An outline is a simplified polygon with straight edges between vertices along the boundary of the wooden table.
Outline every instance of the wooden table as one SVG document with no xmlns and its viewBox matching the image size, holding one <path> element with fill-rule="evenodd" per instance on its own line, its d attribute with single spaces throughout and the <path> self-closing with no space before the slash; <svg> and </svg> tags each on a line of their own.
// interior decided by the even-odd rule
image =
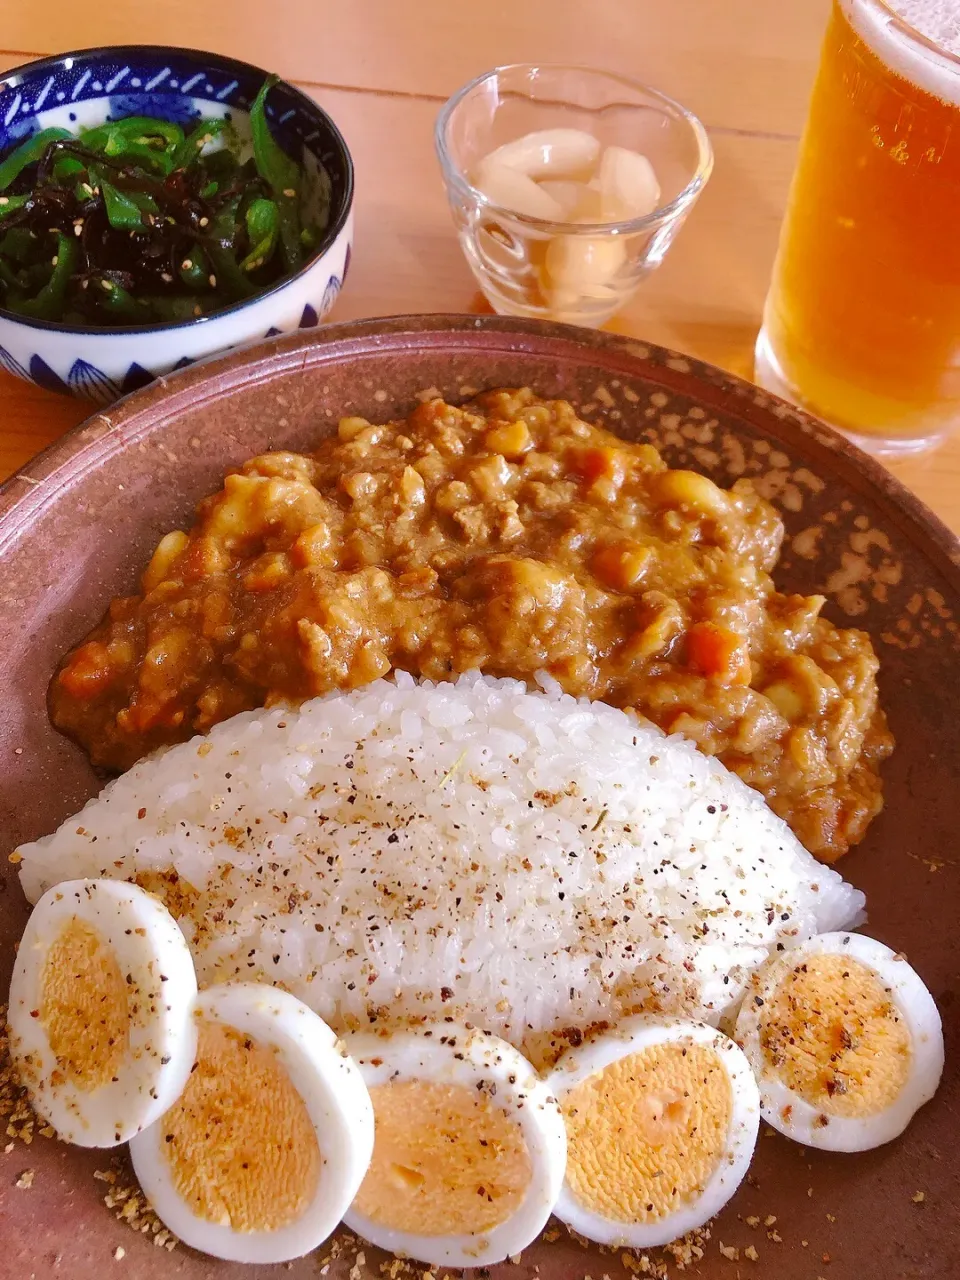
<svg viewBox="0 0 960 1280">
<path fill-rule="evenodd" d="M 301 85 L 330 111 L 345 133 L 357 167 L 357 249 L 347 288 L 329 318 L 336 320 L 401 313 L 484 309 L 455 238 L 433 151 L 432 128 L 440 103 L 468 78 L 498 63 L 536 60 L 601 65 L 653 83 L 690 106 L 707 123 L 716 153 L 715 175 L 665 263 L 610 327 L 682 349 L 749 377 L 753 346 L 829 0 L 608 0 L 487 0 L 482 7 L 446 0 L 236 0 L 203 6 L 194 0 L 165 0 L 153 6 L 130 0 L 90 6 L 56 2 L 7 4 L 0 35 L 0 69 L 49 53 L 101 44 L 150 41 L 214 49 L 268 67 Z M 0 374 L 0 477 L 87 415 L 88 408 Z M 926 459 L 898 464 L 895 470 L 951 525 L 960 532 L 960 437 Z"/>
</svg>

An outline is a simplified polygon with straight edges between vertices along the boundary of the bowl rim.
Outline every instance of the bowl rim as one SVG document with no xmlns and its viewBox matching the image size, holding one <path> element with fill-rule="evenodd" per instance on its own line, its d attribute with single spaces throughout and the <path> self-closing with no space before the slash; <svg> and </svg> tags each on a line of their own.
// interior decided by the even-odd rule
<svg viewBox="0 0 960 1280">
<path fill-rule="evenodd" d="M 707 128 L 696 114 L 677 100 L 648 83 L 602 68 L 583 64 L 559 62 L 518 62 L 498 65 L 481 73 L 459 88 L 443 104 L 435 122 L 434 141 L 437 155 L 444 178 L 461 196 L 466 196 L 494 215 L 502 215 L 539 231 L 561 230 L 565 234 L 590 236 L 600 233 L 619 235 L 651 230 L 673 221 L 684 214 L 698 198 L 713 172 L 714 154 Z M 518 71 L 538 72 L 571 71 L 602 77 L 649 95 L 682 120 L 690 129 L 697 145 L 698 161 L 692 177 L 673 199 L 636 218 L 588 223 L 574 223 L 536 217 L 497 204 L 470 182 L 459 165 L 452 159 L 447 142 L 448 127 L 454 112 L 472 91 L 495 76 Z"/>
<path fill-rule="evenodd" d="M 97 326 L 71 325 L 19 315 L 0 305 L 0 321 L 46 332 L 107 339 L 115 336 L 174 332 L 203 326 L 226 316 L 238 313 L 278 293 L 300 279 L 333 247 L 347 223 L 353 209 L 355 182 L 353 158 L 341 131 L 327 111 L 292 82 L 282 78 L 277 83 L 309 110 L 321 117 L 344 164 L 344 196 L 337 216 L 331 221 L 312 256 L 294 274 L 285 276 L 263 291 L 210 313 L 185 320 L 138 325 Z M 105 56 L 167 55 L 266 79 L 270 73 L 254 64 L 228 56 L 183 46 L 156 44 L 119 44 L 96 46 L 54 54 L 20 64 L 0 73 L 0 87 L 17 87 L 17 77 L 42 73 L 61 66 L 67 61 L 92 61 Z"/>
</svg>

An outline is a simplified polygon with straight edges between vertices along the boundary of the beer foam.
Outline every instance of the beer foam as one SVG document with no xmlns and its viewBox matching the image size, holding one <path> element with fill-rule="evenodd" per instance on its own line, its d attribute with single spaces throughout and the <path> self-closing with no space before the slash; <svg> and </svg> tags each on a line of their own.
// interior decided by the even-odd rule
<svg viewBox="0 0 960 1280">
<path fill-rule="evenodd" d="M 891 6 L 903 20 L 937 46 L 955 55 L 960 55 L 960 13 L 955 0 L 893 0 Z"/>
<path fill-rule="evenodd" d="M 890 8 L 871 0 L 839 0 L 845 16 L 861 38 L 890 69 L 922 90 L 945 102 L 960 106 L 960 13 L 956 0 L 890 0 Z M 938 48 L 933 49 L 908 37 L 896 20 L 896 15 Z"/>
</svg>

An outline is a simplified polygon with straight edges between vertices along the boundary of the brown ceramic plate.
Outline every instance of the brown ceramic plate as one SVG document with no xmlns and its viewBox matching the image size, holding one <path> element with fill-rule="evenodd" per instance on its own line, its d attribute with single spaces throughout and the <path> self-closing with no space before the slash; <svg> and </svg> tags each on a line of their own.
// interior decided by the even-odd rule
<svg viewBox="0 0 960 1280">
<path fill-rule="evenodd" d="M 869 931 L 909 955 L 937 999 L 946 1025 L 947 1069 L 941 1089 L 900 1140 L 863 1155 L 820 1155 L 773 1136 L 761 1139 L 750 1178 L 718 1221 L 693 1274 L 704 1277 L 774 1277 L 780 1280 L 909 1280 L 960 1275 L 960 1076 L 956 986 L 960 969 L 957 816 L 960 770 L 960 544 L 924 507 L 877 466 L 825 428 L 736 378 L 668 351 L 600 333 L 495 318 L 427 316 L 337 326 L 235 354 L 158 383 L 93 417 L 29 465 L 0 494 L 0 645 L 5 675 L 0 713 L 0 811 L 5 850 L 51 830 L 99 787 L 80 750 L 51 730 L 45 711 L 45 688 L 58 657 L 99 618 L 112 594 L 131 590 L 160 533 L 183 523 L 200 497 L 217 488 L 226 469 L 267 448 L 308 449 L 346 413 L 379 418 L 406 413 L 420 391 L 432 388 L 457 401 L 484 387 L 529 384 L 543 396 L 566 397 L 618 433 L 655 442 L 671 464 L 699 468 L 724 484 L 749 475 L 781 511 L 789 534 L 776 578 L 781 590 L 826 593 L 834 620 L 868 629 L 881 658 L 881 694 L 899 745 L 885 769 L 886 808 L 841 870 L 868 893 Z M 170 1255 L 115 1221 L 101 1201 L 104 1186 L 92 1172 L 109 1166 L 107 1153 L 84 1153 L 42 1138 L 3 1152 L 0 1137 L 0 1275 L 11 1280 L 53 1277 L 86 1280 L 116 1266 L 139 1278 L 317 1276 L 318 1256 L 275 1269 L 219 1263 L 181 1248 Z M 518 1265 L 498 1268 L 505 1280 L 622 1275 L 621 1260 L 564 1239 L 528 1249 Z M 0 862 L 0 991 L 7 988 L 13 951 L 28 912 L 13 867 Z M 760 1261 L 723 1257 L 721 1245 L 755 1247 Z M 368 1248 L 362 1274 L 379 1277 L 380 1255 Z M 353 1257 L 330 1266 L 330 1280 L 344 1280 Z M 35 1171 L 31 1188 L 14 1185 L 27 1169 Z M 112 1261 L 117 1245 L 127 1252 L 122 1265 Z"/>
</svg>

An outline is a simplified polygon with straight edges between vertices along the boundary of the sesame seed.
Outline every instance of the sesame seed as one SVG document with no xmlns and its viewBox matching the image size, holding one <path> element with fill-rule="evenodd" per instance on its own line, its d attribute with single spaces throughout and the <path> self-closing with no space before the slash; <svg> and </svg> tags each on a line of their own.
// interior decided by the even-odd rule
<svg viewBox="0 0 960 1280">
<path fill-rule="evenodd" d="M 287 188 L 283 190 L 283 195 L 288 198 L 292 198 L 296 196 L 296 190 L 293 188 Z"/>
<path fill-rule="evenodd" d="M 182 261 L 181 268 L 184 270 L 190 270 L 194 266 L 193 261 L 189 258 L 187 258 Z"/>
<path fill-rule="evenodd" d="M 217 282 L 215 274 L 211 273 L 208 277 L 208 282 L 211 288 L 215 288 Z"/>
</svg>

